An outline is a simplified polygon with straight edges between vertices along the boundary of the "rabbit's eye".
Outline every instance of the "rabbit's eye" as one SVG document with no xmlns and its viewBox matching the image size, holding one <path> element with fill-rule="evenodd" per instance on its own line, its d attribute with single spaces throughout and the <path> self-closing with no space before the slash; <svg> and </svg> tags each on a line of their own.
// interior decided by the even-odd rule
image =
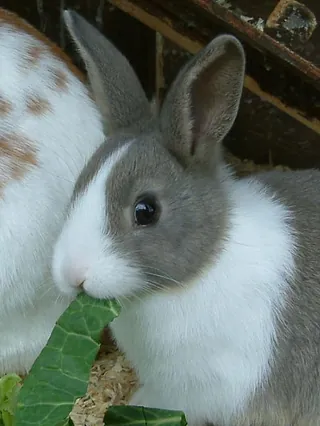
<svg viewBox="0 0 320 426">
<path fill-rule="evenodd" d="M 135 219 L 135 223 L 140 226 L 145 226 L 153 224 L 158 221 L 160 209 L 156 200 L 153 196 L 145 196 L 141 198 L 135 205 L 134 212 Z"/>
</svg>

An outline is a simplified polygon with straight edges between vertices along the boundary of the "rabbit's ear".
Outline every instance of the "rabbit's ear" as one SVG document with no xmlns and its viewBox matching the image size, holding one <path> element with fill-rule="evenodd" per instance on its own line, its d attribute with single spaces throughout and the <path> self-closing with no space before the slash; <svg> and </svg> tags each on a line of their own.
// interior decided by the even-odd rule
<svg viewBox="0 0 320 426">
<path fill-rule="evenodd" d="M 136 126 L 143 125 L 144 121 L 149 121 L 152 115 L 150 105 L 143 89 L 134 71 L 128 61 L 114 45 L 108 40 L 92 25 L 77 13 L 71 10 L 65 10 L 63 15 L 66 26 L 79 51 L 81 57 L 85 64 L 87 70 L 90 83 L 96 101 L 105 121 L 105 125 L 109 134 L 118 129 L 134 125 Z"/>
<path fill-rule="evenodd" d="M 245 55 L 241 43 L 234 37 L 230 35 L 220 35 L 211 42 L 188 62 L 178 75 L 171 88 L 164 102 L 160 117 L 161 128 L 164 135 L 163 139 L 168 148 L 180 161 L 183 165 L 188 166 L 192 163 L 202 165 L 208 164 L 218 156 L 217 148 L 232 126 L 237 115 L 243 86 L 245 66 Z"/>
</svg>

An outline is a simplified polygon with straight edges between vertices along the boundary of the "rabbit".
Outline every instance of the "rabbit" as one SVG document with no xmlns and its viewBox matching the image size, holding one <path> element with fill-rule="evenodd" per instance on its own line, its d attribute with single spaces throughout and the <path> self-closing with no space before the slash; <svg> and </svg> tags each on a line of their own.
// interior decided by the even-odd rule
<svg viewBox="0 0 320 426">
<path fill-rule="evenodd" d="M 138 374 L 139 386 L 127 404 L 146 407 L 184 411 L 189 425 L 242 426 L 320 426 L 320 170 L 262 172 L 241 179 L 224 160 L 223 141 L 236 119 L 242 95 L 246 58 L 241 42 L 231 34 L 221 34 L 190 59 L 180 71 L 158 110 L 153 110 L 133 69 L 122 53 L 91 24 L 73 10 L 64 10 L 64 20 L 83 60 L 100 110 L 112 130 L 84 168 L 77 180 L 68 210 L 67 219 L 55 244 L 52 265 L 53 279 L 60 292 L 74 299 L 81 292 L 98 299 L 117 299 L 122 305 L 120 314 L 110 325 L 114 340 Z"/>
<path fill-rule="evenodd" d="M 8 373 L 27 374 L 46 343 L 58 318 L 69 305 L 71 299 L 58 292 L 52 281 L 51 266 L 54 244 L 61 230 L 76 180 L 82 169 L 105 137 L 102 117 L 95 103 L 86 79 L 63 51 L 27 22 L 12 12 L 1 8 L 0 15 L 0 229 L 0 376 Z"/>
</svg>

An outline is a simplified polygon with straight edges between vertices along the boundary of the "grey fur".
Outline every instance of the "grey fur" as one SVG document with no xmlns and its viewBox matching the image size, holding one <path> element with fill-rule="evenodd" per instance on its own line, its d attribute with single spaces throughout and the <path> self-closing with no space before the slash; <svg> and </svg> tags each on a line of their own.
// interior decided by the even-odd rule
<svg viewBox="0 0 320 426">
<path fill-rule="evenodd" d="M 157 287 L 179 287 L 179 283 L 190 281 L 198 275 L 200 269 L 205 268 L 221 250 L 222 237 L 225 233 L 227 201 L 223 183 L 220 179 L 203 175 L 191 176 L 163 146 L 160 140 L 161 134 L 144 134 L 130 149 L 117 165 L 107 182 L 106 188 L 109 224 L 109 230 L 116 240 L 119 251 L 125 254 L 145 271 L 146 279 L 156 283 Z M 160 203 L 162 209 L 160 220 L 155 225 L 144 228 L 135 227 L 133 220 L 133 207 L 138 197 L 149 192 L 155 194 Z M 128 215 L 121 215 L 118 211 L 127 211 Z M 149 276 L 152 272 L 161 276 Z M 213 224 L 209 229 L 208 223 Z"/>
<path fill-rule="evenodd" d="M 272 374 L 267 388 L 258 392 L 255 399 L 252 403 L 253 424 L 271 426 L 313 426 L 320 425 L 320 173 L 316 170 L 285 172 L 276 171 L 258 174 L 255 176 L 270 187 L 270 194 L 274 195 L 294 212 L 293 224 L 298 241 L 298 249 L 296 258 L 297 270 L 294 281 L 290 283 L 291 291 L 286 309 L 278 320 L 278 340 L 275 350 L 275 360 Z"/>
<path fill-rule="evenodd" d="M 125 142 L 134 140 L 106 183 L 108 225 L 119 250 L 145 271 L 156 270 L 175 281 L 155 276 L 156 285 L 174 287 L 189 280 L 218 257 L 228 236 L 228 222 L 231 209 L 228 194 L 228 183 L 232 173 L 221 163 L 221 141 L 232 125 L 238 110 L 244 73 L 244 54 L 240 43 L 233 37 L 224 35 L 215 39 L 188 63 L 179 74 L 164 103 L 158 119 L 153 121 L 147 101 L 131 68 L 120 53 L 81 18 L 73 12 L 68 12 L 69 27 L 73 36 L 88 67 L 93 89 L 102 104 L 108 130 L 111 119 L 115 132 L 92 158 L 80 177 L 74 192 L 74 198 L 81 193 L 110 154 Z M 296 258 L 297 270 L 291 288 L 286 309 L 278 315 L 277 331 L 271 377 L 263 389 L 257 389 L 249 408 L 229 426 L 320 426 L 320 171 L 306 171 L 261 173 L 255 177 L 269 187 L 270 196 L 276 197 L 293 212 L 292 226 L 296 231 L 298 250 Z M 137 197 L 148 190 L 157 194 L 162 210 L 160 220 L 155 226 L 137 229 L 133 222 L 133 206 Z M 94 45 L 99 38 L 99 51 Z M 112 91 L 120 85 L 122 90 Z M 112 95 L 117 97 L 114 104 Z"/>
<path fill-rule="evenodd" d="M 139 123 L 143 120 L 148 120 L 152 119 L 152 115 L 145 94 L 137 77 L 131 70 L 131 67 L 127 60 L 113 45 L 110 41 L 106 40 L 100 32 L 92 26 L 89 26 L 82 16 L 73 11 L 65 10 L 63 14 L 66 25 L 74 41 L 85 64 L 96 101 L 100 109 L 108 124 L 107 130 L 109 134 L 113 131 L 127 127 L 128 124 Z"/>
</svg>

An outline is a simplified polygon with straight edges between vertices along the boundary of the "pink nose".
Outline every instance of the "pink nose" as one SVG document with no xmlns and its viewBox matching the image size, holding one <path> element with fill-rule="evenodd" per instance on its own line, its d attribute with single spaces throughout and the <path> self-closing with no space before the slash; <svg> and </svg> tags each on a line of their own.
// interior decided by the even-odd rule
<svg viewBox="0 0 320 426">
<path fill-rule="evenodd" d="M 83 286 L 85 281 L 85 277 L 86 269 L 87 268 L 76 266 L 69 265 L 65 267 L 65 274 L 64 274 L 67 281 L 68 282 L 74 287 L 83 290 Z"/>
</svg>

